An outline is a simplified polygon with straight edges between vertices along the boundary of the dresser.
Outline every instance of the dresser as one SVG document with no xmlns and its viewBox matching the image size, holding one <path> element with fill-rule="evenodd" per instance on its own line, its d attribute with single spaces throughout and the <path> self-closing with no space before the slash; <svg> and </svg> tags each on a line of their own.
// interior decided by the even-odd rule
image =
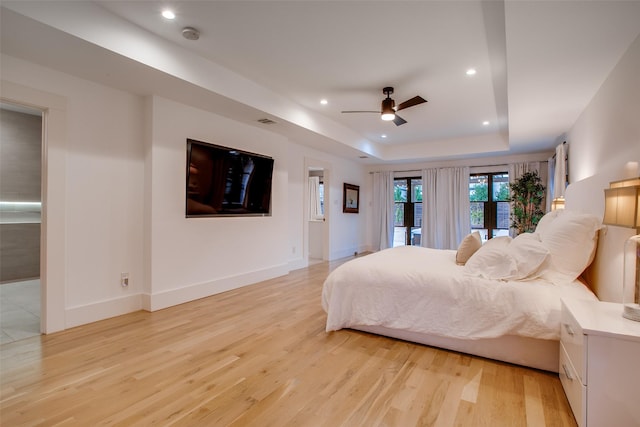
<svg viewBox="0 0 640 427">
<path fill-rule="evenodd" d="M 562 316 L 559 375 L 563 387 L 579 427 L 598 427 L 602 426 L 635 427 L 640 426 L 640 323 L 623 318 L 621 304 L 596 301 L 562 300 Z"/>
</svg>

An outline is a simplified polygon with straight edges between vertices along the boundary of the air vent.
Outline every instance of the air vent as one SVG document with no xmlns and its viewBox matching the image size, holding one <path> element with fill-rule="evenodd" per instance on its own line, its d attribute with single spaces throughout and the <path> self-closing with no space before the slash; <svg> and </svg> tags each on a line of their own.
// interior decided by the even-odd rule
<svg viewBox="0 0 640 427">
<path fill-rule="evenodd" d="M 266 118 L 262 118 L 257 121 L 263 124 L 267 124 L 269 125 L 271 124 L 275 124 L 276 122 L 270 119 Z"/>
<path fill-rule="evenodd" d="M 369 158 L 369 156 L 363 155 L 359 156 L 360 159 L 365 159 Z"/>
</svg>

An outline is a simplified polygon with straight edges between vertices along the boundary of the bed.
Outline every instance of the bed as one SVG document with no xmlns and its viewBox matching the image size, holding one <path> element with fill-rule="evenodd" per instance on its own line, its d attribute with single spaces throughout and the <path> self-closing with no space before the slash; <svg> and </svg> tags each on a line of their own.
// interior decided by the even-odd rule
<svg viewBox="0 0 640 427">
<path fill-rule="evenodd" d="M 335 269 L 323 283 L 322 306 L 327 313 L 326 332 L 349 328 L 550 371 L 558 372 L 561 298 L 598 300 L 596 296 L 579 276 L 594 259 L 600 222 L 597 216 L 569 211 L 555 211 L 548 214 L 540 221 L 535 233 L 526 233 L 515 238 L 504 237 L 492 239 L 483 245 L 473 233 L 466 237 L 457 250 L 440 250 L 411 246 L 391 248 L 349 261 Z"/>
</svg>

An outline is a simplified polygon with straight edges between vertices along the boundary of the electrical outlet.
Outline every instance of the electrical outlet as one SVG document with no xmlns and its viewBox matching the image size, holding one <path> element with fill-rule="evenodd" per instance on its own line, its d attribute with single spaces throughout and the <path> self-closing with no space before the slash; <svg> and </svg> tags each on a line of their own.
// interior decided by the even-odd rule
<svg viewBox="0 0 640 427">
<path fill-rule="evenodd" d="M 121 273 L 121 286 L 124 287 L 128 287 L 129 283 L 129 274 L 127 273 Z"/>
</svg>

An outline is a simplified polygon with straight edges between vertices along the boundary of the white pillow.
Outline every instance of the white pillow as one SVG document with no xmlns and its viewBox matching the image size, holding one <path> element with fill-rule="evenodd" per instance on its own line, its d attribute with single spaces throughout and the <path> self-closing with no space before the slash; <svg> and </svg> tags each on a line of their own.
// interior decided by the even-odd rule
<svg viewBox="0 0 640 427">
<path fill-rule="evenodd" d="M 566 210 L 558 211 L 556 218 L 548 224 L 544 226 L 540 236 L 542 244 L 548 249 L 551 255 L 551 264 L 543 276 L 554 281 L 573 281 L 586 269 L 593 259 L 597 243 L 597 233 L 601 226 L 599 218 L 593 215 Z"/>
<path fill-rule="evenodd" d="M 456 256 L 456 263 L 459 265 L 464 265 L 473 254 L 482 246 L 482 242 L 480 234 L 478 231 L 476 231 L 466 236 L 460 244 L 457 251 Z"/>
<path fill-rule="evenodd" d="M 547 268 L 550 263 L 550 251 L 540 242 L 538 233 L 523 233 L 515 238 L 506 249 L 509 255 L 515 260 L 517 268 L 517 273 L 511 278 L 516 280 L 529 279 L 537 277 Z"/>
<path fill-rule="evenodd" d="M 483 244 L 483 247 L 490 247 L 497 246 L 504 247 L 508 245 L 512 240 L 513 239 L 509 236 L 500 236 L 496 237 L 493 237 Z"/>
<path fill-rule="evenodd" d="M 544 233 L 553 220 L 555 219 L 562 210 L 554 210 L 556 211 L 551 211 L 545 214 L 539 221 L 536 227 L 535 232 L 540 234 Z"/>
<path fill-rule="evenodd" d="M 508 256 L 506 249 L 509 246 L 502 244 L 488 244 L 495 239 L 491 239 L 486 243 L 469 259 L 465 265 L 465 273 L 471 275 L 488 279 L 505 280 L 517 273 L 517 266 L 515 261 L 512 257 Z"/>
<path fill-rule="evenodd" d="M 465 272 L 474 276 L 497 280 L 521 280 L 539 277 L 549 263 L 550 252 L 542 245 L 537 234 L 531 233 L 525 233 L 512 240 L 506 236 L 491 239 L 471 257 L 465 266 Z"/>
</svg>

